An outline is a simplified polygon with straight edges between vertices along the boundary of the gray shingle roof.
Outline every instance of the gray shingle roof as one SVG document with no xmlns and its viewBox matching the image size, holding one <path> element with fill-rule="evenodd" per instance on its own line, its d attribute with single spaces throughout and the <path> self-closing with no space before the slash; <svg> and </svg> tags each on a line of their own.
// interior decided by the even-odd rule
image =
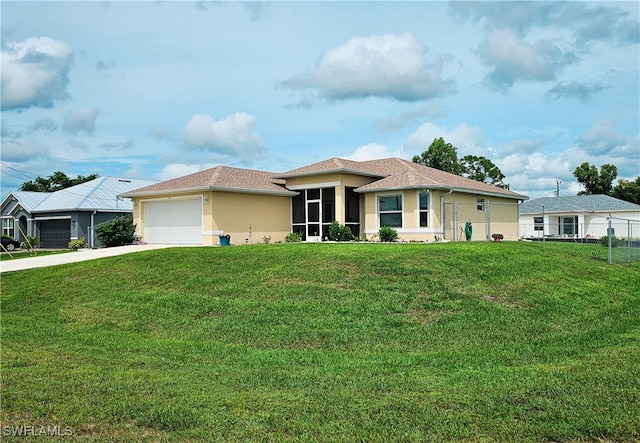
<svg viewBox="0 0 640 443">
<path fill-rule="evenodd" d="M 547 197 L 530 200 L 521 204 L 520 211 L 521 214 L 542 214 L 544 208 L 544 213 L 559 212 L 571 213 L 584 212 L 599 212 L 636 211 L 640 211 L 640 205 L 621 200 L 605 195 L 576 195 L 578 196 L 554 197 Z"/>
</svg>

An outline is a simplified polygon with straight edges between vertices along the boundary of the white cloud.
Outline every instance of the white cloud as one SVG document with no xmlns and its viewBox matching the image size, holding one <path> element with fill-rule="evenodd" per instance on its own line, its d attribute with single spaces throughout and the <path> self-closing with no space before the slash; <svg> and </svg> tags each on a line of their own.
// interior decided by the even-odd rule
<svg viewBox="0 0 640 443">
<path fill-rule="evenodd" d="M 160 170 L 154 177 L 155 180 L 164 181 L 198 172 L 208 168 L 201 165 L 188 164 L 180 163 L 176 163 L 167 165 Z"/>
<path fill-rule="evenodd" d="M 49 117 L 44 117 L 37 119 L 29 126 L 29 130 L 34 131 L 42 130 L 46 132 L 51 133 L 57 130 L 58 125 L 56 121 Z"/>
<path fill-rule="evenodd" d="M 36 37 L 27 39 L 22 42 L 8 43 L 3 48 L 1 57 L 2 65 L 1 85 L 2 85 L 1 104 L 2 110 L 22 110 L 32 107 L 51 108 L 55 102 L 69 97 L 67 86 L 69 82 L 69 73 L 73 60 L 73 53 L 71 48 L 67 43 L 54 40 L 48 37 Z"/>
<path fill-rule="evenodd" d="M 532 45 L 510 30 L 494 30 L 488 32 L 478 46 L 477 53 L 492 70 L 487 78 L 492 85 L 499 89 L 508 88 L 518 81 L 546 81 L 555 79 L 564 67 L 577 62 L 578 58 L 571 51 L 563 51 L 549 40 L 540 40 Z"/>
<path fill-rule="evenodd" d="M 96 109 L 86 109 L 81 108 L 68 111 L 64 118 L 62 129 L 65 132 L 75 135 L 81 132 L 85 132 L 86 134 L 91 135 L 95 132 L 96 126 L 96 121 L 100 113 L 100 111 Z"/>
<path fill-rule="evenodd" d="M 394 131 L 415 123 L 416 121 L 430 119 L 437 119 L 451 112 L 451 110 L 448 106 L 440 102 L 435 101 L 427 104 L 404 111 L 397 117 L 381 118 L 374 122 L 374 127 L 382 133 Z"/>
<path fill-rule="evenodd" d="M 581 136 L 578 141 L 580 147 L 590 154 L 596 155 L 611 154 L 620 149 L 624 150 L 629 144 L 630 140 L 614 132 L 615 121 L 612 119 L 606 119 L 595 123 L 589 131 Z"/>
<path fill-rule="evenodd" d="M 27 137 L 20 137 L 16 138 L 10 137 L 5 137 L 2 141 L 2 160 L 8 162 L 13 162 L 20 163 L 35 159 L 41 160 L 50 157 L 49 149 L 41 145 L 37 141 Z"/>
<path fill-rule="evenodd" d="M 428 149 L 434 139 L 441 137 L 447 142 L 457 147 L 459 157 L 470 154 L 479 155 L 483 155 L 485 148 L 483 147 L 484 139 L 483 131 L 479 128 L 471 127 L 464 123 L 457 126 L 451 130 L 445 128 L 441 128 L 431 123 L 426 123 L 422 125 L 408 137 L 404 144 L 404 149 L 413 153 L 412 155 L 420 154 Z"/>
<path fill-rule="evenodd" d="M 541 149 L 548 142 L 543 138 L 537 138 L 539 139 L 525 140 L 514 140 L 508 143 L 501 147 L 499 151 L 504 154 L 515 154 L 532 153 Z"/>
<path fill-rule="evenodd" d="M 310 72 L 298 75 L 284 82 L 283 86 L 296 89 L 315 89 L 320 97 L 328 100 L 357 99 L 372 97 L 391 98 L 399 101 L 414 101 L 430 99 L 444 94 L 451 90 L 452 80 L 442 79 L 442 59 L 429 63 L 425 58 L 427 48 L 408 33 L 398 35 L 388 34 L 377 36 L 351 38 L 345 45 L 325 51 L 315 68 Z"/>
<path fill-rule="evenodd" d="M 267 149 L 261 138 L 255 131 L 255 117 L 247 113 L 240 112 L 227 116 L 217 121 L 207 114 L 194 115 L 186 125 L 183 131 L 183 145 L 186 150 L 203 150 L 229 158 L 238 157 L 246 162 L 258 158 L 263 158 L 266 154 Z"/>
<path fill-rule="evenodd" d="M 406 153 L 401 149 L 393 150 L 386 146 L 375 143 L 372 143 L 358 147 L 352 154 L 345 157 L 347 159 L 358 161 L 374 160 L 384 158 L 395 157 L 404 158 Z"/>
</svg>

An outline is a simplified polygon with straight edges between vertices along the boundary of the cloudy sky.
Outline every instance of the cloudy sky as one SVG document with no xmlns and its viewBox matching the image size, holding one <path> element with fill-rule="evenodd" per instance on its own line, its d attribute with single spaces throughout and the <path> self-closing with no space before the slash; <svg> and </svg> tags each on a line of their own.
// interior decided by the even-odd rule
<svg viewBox="0 0 640 443">
<path fill-rule="evenodd" d="M 1 1 L 2 36 L 2 196 L 25 181 L 60 170 L 71 176 L 92 174 L 163 180 L 222 164 L 279 172 L 332 157 L 361 160 L 393 156 L 408 159 L 424 151 L 437 136 L 457 146 L 459 157 L 470 154 L 487 156 L 500 167 L 512 189 L 533 197 L 554 195 L 557 180 L 562 180 L 561 195 L 575 195 L 580 189 L 571 172 L 582 162 L 617 165 L 620 178 L 632 179 L 640 174 L 639 2 L 313 2 L 181 2 Z"/>
</svg>

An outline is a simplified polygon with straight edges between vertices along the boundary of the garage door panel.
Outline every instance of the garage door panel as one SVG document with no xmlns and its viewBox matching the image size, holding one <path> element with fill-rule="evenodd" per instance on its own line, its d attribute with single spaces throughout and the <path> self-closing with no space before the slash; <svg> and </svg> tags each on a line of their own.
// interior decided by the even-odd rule
<svg viewBox="0 0 640 443">
<path fill-rule="evenodd" d="M 61 220 L 45 220 L 38 222 L 39 228 L 39 236 L 42 248 L 67 248 L 70 241 L 71 234 L 70 219 L 63 219 Z"/>
<path fill-rule="evenodd" d="M 184 199 L 182 200 L 171 200 L 152 202 L 145 202 L 144 236 L 143 240 L 148 243 L 175 244 L 202 244 L 202 203 L 201 199 Z"/>
</svg>

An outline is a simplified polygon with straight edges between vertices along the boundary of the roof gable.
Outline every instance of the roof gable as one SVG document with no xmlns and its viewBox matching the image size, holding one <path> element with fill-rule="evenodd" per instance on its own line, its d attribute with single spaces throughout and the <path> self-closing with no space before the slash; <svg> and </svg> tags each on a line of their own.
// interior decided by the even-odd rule
<svg viewBox="0 0 640 443">
<path fill-rule="evenodd" d="M 595 195 L 582 195 L 559 197 L 549 197 L 537 198 L 526 202 L 521 205 L 521 214 L 540 214 L 544 212 L 593 212 L 640 211 L 640 205 L 629 202 L 605 195 L 597 194 Z"/>
<path fill-rule="evenodd" d="M 6 205 L 14 198 L 17 202 L 14 207 L 10 208 L 10 212 L 13 212 L 18 205 L 28 212 L 32 212 L 36 207 L 53 193 L 47 192 L 25 191 L 12 191 L 2 200 L 3 213 Z"/>
</svg>

